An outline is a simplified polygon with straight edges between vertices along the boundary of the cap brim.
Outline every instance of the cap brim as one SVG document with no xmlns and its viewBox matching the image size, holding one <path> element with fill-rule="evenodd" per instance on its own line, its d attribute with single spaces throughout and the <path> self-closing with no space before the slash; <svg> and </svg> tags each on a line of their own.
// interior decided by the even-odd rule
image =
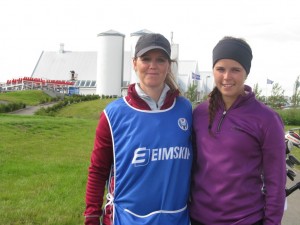
<svg viewBox="0 0 300 225">
<path fill-rule="evenodd" d="M 143 55 L 147 52 L 151 50 L 158 49 L 160 49 L 164 51 L 169 58 L 170 58 L 170 55 L 169 55 L 167 50 L 166 49 L 159 46 L 151 46 L 147 47 L 139 51 L 136 56 L 139 57 Z"/>
</svg>

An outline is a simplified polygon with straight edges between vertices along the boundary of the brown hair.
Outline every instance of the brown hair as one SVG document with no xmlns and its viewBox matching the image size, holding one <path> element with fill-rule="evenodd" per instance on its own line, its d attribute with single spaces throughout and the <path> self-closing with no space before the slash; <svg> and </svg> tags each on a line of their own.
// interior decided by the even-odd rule
<svg viewBox="0 0 300 225">
<path fill-rule="evenodd" d="M 209 108 L 208 106 L 209 114 L 209 124 L 208 129 L 211 130 L 213 121 L 217 110 L 218 108 L 218 102 L 220 98 L 221 94 L 217 87 L 214 87 L 214 88 L 211 93 L 210 93 L 208 97 L 209 97 Z"/>
</svg>

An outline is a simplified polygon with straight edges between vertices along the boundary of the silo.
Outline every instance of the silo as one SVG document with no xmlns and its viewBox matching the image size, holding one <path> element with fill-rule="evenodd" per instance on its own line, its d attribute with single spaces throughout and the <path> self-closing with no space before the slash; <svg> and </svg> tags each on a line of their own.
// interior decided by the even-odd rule
<svg viewBox="0 0 300 225">
<path fill-rule="evenodd" d="M 154 33 L 148 30 L 144 29 L 130 34 L 131 38 L 131 60 L 134 56 L 135 50 L 135 46 L 137 42 L 140 37 L 141 36 L 148 33 Z M 139 82 L 139 80 L 133 68 L 133 65 L 131 61 L 131 77 L 130 81 L 131 85 L 133 83 Z"/>
<path fill-rule="evenodd" d="M 99 39 L 98 41 L 97 56 L 97 81 L 96 94 L 100 95 L 111 96 L 121 96 L 121 90 L 123 79 L 124 40 L 125 35 L 113 30 L 108 31 L 104 32 L 97 35 Z"/>
</svg>

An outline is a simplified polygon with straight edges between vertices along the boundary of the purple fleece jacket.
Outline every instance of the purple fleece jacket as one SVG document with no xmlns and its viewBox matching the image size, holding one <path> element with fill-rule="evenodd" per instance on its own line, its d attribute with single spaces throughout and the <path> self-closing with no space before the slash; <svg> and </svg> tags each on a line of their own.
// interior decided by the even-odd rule
<svg viewBox="0 0 300 225">
<path fill-rule="evenodd" d="M 280 224 L 283 215 L 285 199 L 286 170 L 285 157 L 284 127 L 281 119 L 277 113 L 262 103 L 256 100 L 251 88 L 245 85 L 245 89 L 249 94 L 239 97 L 229 110 L 225 111 L 221 103 L 211 128 L 212 134 L 208 132 L 208 102 L 199 105 L 193 112 L 194 141 L 196 145 L 194 157 L 195 161 L 192 180 L 190 210 L 190 214 L 193 219 L 207 225 L 252 224 L 262 219 L 264 220 L 264 225 L 273 225 Z M 261 192 L 264 184 L 266 193 Z"/>
</svg>

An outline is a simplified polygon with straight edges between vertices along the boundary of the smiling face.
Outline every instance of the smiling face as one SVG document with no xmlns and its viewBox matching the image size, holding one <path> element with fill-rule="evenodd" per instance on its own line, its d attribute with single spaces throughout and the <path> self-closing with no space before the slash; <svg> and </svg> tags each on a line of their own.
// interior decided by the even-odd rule
<svg viewBox="0 0 300 225">
<path fill-rule="evenodd" d="M 238 97 L 239 95 L 243 95 L 244 93 L 244 83 L 247 77 L 246 71 L 245 70 L 242 66 L 241 64 L 234 60 L 228 59 L 222 59 L 218 61 L 217 62 L 213 68 L 213 72 L 216 86 L 222 95 L 223 100 L 225 104 L 226 109 L 228 109 L 234 102 Z"/>
<path fill-rule="evenodd" d="M 170 70 L 170 62 L 167 56 L 164 52 L 164 51 L 159 49 L 155 49 L 147 52 L 143 55 L 133 60 L 134 69 L 139 77 L 140 82 L 140 86 L 144 91 L 150 89 L 158 90 L 162 90 L 164 86 L 165 80 L 167 75 Z"/>
</svg>

